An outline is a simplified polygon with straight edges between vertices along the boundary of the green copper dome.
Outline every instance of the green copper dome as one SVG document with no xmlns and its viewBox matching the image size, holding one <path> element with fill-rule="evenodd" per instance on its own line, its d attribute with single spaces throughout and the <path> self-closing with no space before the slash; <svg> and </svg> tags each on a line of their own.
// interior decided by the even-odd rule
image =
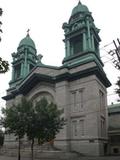
<svg viewBox="0 0 120 160">
<path fill-rule="evenodd" d="M 36 48 L 35 45 L 34 41 L 30 38 L 29 34 L 27 34 L 27 36 L 23 39 L 21 41 L 20 40 L 19 47 L 24 46 L 29 46 L 35 49 Z"/>
<path fill-rule="evenodd" d="M 89 12 L 88 7 L 84 5 L 79 1 L 78 5 L 77 6 L 73 8 L 72 12 L 72 16 L 78 13 L 83 12 Z"/>
</svg>

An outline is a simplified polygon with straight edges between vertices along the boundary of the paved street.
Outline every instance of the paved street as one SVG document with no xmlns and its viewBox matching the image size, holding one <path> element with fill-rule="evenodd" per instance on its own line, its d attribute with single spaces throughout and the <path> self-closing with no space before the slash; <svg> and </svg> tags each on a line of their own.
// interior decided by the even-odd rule
<svg viewBox="0 0 120 160">
<path fill-rule="evenodd" d="M 108 157 L 81 157 L 77 159 L 76 160 L 120 160 L 120 156 L 108 156 Z M 0 156 L 0 160 L 17 160 L 17 157 Z M 30 158 L 21 158 L 21 160 L 30 160 Z M 53 159 L 35 159 L 35 160 L 53 160 Z M 57 160 L 64 160 L 64 159 L 57 159 Z M 72 159 L 69 159 L 69 160 L 72 160 Z M 55 160 L 55 159 L 54 159 Z M 66 159 L 65 160 L 66 160 Z M 75 160 L 75 159 L 74 160 Z"/>
<path fill-rule="evenodd" d="M 120 156 L 109 156 L 107 157 L 81 157 L 77 160 L 120 160 Z"/>
</svg>

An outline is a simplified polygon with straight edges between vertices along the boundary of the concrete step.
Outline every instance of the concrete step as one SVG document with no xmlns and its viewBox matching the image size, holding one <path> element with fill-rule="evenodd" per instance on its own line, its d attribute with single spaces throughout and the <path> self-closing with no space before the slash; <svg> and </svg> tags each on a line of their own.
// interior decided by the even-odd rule
<svg viewBox="0 0 120 160">
<path fill-rule="evenodd" d="M 34 151 L 34 158 L 38 159 L 42 159 L 59 160 L 57 159 L 62 160 L 74 160 L 72 159 L 76 160 L 77 159 L 79 155 L 77 153 L 67 152 L 61 151 L 55 150 L 57 151 L 49 150 L 50 151 L 36 149 Z M 17 148 L 15 149 L 12 148 L 12 149 L 1 150 L 1 155 L 4 155 L 12 157 L 17 157 L 18 153 L 18 149 Z M 31 156 L 31 152 L 30 148 L 26 149 L 21 149 L 21 157 L 28 158 L 32 157 Z"/>
</svg>

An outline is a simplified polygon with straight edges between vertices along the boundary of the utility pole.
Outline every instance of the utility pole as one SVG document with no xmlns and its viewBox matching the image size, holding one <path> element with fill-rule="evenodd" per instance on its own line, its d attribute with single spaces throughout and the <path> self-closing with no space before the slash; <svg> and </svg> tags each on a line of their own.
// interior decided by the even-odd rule
<svg viewBox="0 0 120 160">
<path fill-rule="evenodd" d="M 113 43 L 115 47 L 115 49 L 111 50 L 108 52 L 112 57 L 112 61 L 114 64 L 116 69 L 117 68 L 119 71 L 120 69 L 120 41 L 117 37 L 117 43 L 116 43 L 114 39 L 113 42 Z M 118 45 L 116 44 L 118 43 Z"/>
</svg>

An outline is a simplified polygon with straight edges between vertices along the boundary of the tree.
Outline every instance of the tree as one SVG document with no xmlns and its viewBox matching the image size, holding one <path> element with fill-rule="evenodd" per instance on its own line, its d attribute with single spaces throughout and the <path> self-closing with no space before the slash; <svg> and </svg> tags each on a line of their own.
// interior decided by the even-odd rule
<svg viewBox="0 0 120 160">
<path fill-rule="evenodd" d="M 6 129 L 7 133 L 11 133 L 15 135 L 19 141 L 18 154 L 18 160 L 20 160 L 20 147 L 21 149 L 20 141 L 24 136 L 25 135 L 27 136 L 29 141 L 31 141 L 31 155 L 32 160 L 33 160 L 34 142 L 35 139 L 37 139 L 39 144 L 42 144 L 46 142 L 49 142 L 54 139 L 56 135 L 62 128 L 65 122 L 63 117 L 61 117 L 61 115 L 63 112 L 63 110 L 58 110 L 57 105 L 51 102 L 52 103 L 48 103 L 47 99 L 44 97 L 38 102 L 34 105 L 33 105 L 31 101 L 29 101 L 24 98 L 22 98 L 20 103 L 16 105 L 15 104 L 9 108 L 3 109 L 4 118 L 2 120 L 3 125 Z"/>
<path fill-rule="evenodd" d="M 41 122 L 41 128 L 44 128 L 41 133 L 41 129 L 39 127 L 38 132 L 38 142 L 44 143 L 45 142 L 49 142 L 54 139 L 55 139 L 56 135 L 60 130 L 61 128 L 62 130 L 64 123 L 65 125 L 65 121 L 63 117 L 61 117 L 61 115 L 63 112 L 63 110 L 59 110 L 56 104 L 52 103 L 54 102 L 48 103 L 48 102 L 46 98 L 44 96 L 36 105 L 36 110 L 39 122 Z"/>
<path fill-rule="evenodd" d="M 29 115 L 27 115 L 28 120 L 26 121 L 28 122 L 26 136 L 27 134 L 28 139 L 31 140 L 31 146 L 32 160 L 33 160 L 33 155 L 34 139 L 37 139 L 39 144 L 42 144 L 46 142 L 50 142 L 51 140 L 55 139 L 56 134 L 61 130 L 65 122 L 63 117 L 61 117 L 61 115 L 63 112 L 63 110 L 58 110 L 57 105 L 51 102 L 52 103 L 48 103 L 47 99 L 44 96 L 40 101 L 35 104 L 31 110 L 30 109 Z"/>
<path fill-rule="evenodd" d="M 4 118 L 2 118 L 2 123 L 3 125 L 6 129 L 6 133 L 9 134 L 13 134 L 16 138 L 18 141 L 18 160 L 20 160 L 21 156 L 20 154 L 21 144 L 21 140 L 24 136 L 26 131 L 26 127 L 25 129 L 27 119 L 26 114 L 26 110 L 30 110 L 28 109 L 30 104 L 26 99 L 22 98 L 21 102 L 18 104 L 17 105 L 13 104 L 11 107 L 7 108 L 3 108 L 2 113 L 4 114 Z"/>
<path fill-rule="evenodd" d="M 1 129 L 0 131 L 0 148 L 3 146 L 4 142 L 4 133 Z"/>
<path fill-rule="evenodd" d="M 120 97 L 120 78 L 119 76 L 116 84 L 117 86 L 116 90 L 115 90 L 119 97 Z M 118 101 L 120 101 L 119 99 Z"/>
<path fill-rule="evenodd" d="M 2 29 L 1 28 L 2 22 L 0 20 L 0 31 L 2 34 Z M 2 8 L 0 8 L 0 16 L 2 16 L 3 10 L 2 12 Z M 1 42 L 1 38 L 0 36 L 0 40 Z"/>
<path fill-rule="evenodd" d="M 38 127 L 41 127 L 38 125 L 37 114 L 35 110 L 35 108 L 31 102 L 30 103 L 29 107 L 26 111 L 25 110 L 27 119 L 26 122 L 26 135 L 29 141 L 31 141 L 31 159 L 33 160 L 33 154 L 34 140 L 36 138 L 36 134 Z"/>
<path fill-rule="evenodd" d="M 8 62 L 4 60 L 0 57 L 0 73 L 4 73 L 8 71 L 9 67 L 9 66 Z M 2 29 L 1 28 L 2 22 L 0 20 L 0 31 L 2 34 Z M 2 8 L 0 8 L 0 16 L 2 16 L 2 12 L 3 14 Z M 1 38 L 0 36 L 0 40 L 1 42 Z"/>
<path fill-rule="evenodd" d="M 0 73 L 4 73 L 8 71 L 9 70 L 9 66 L 8 62 L 4 60 L 0 57 Z"/>
</svg>

